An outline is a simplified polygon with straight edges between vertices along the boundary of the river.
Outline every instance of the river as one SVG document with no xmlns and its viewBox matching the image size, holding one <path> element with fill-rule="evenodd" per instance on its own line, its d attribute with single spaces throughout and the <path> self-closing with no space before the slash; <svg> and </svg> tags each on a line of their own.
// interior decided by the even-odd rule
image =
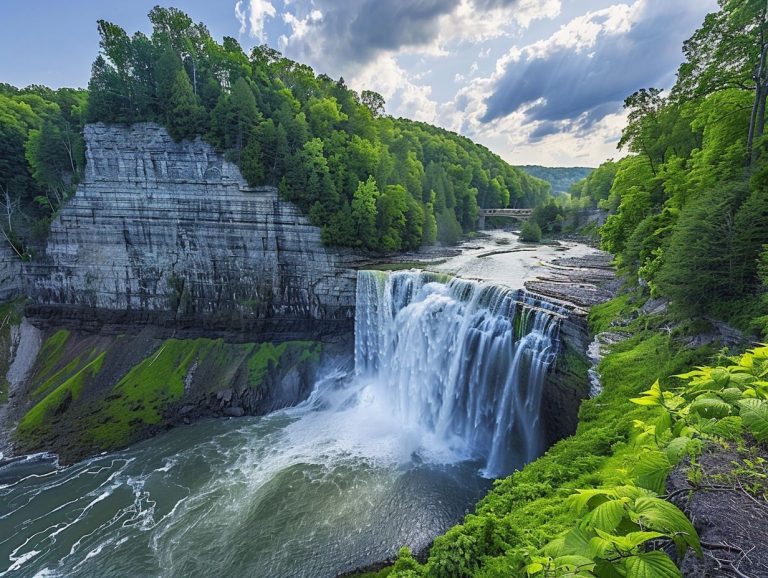
<svg viewBox="0 0 768 578">
<path fill-rule="evenodd" d="M 339 359 L 326 366 L 308 401 L 265 417 L 207 421 L 174 430 L 116 453 L 101 455 L 67 467 L 59 467 L 53 455 L 29 456 L 0 465 L 0 567 L 2 576 L 132 577 L 151 576 L 332 576 L 394 555 L 402 544 L 419 550 L 465 515 L 489 488 L 493 478 L 505 475 L 544 452 L 538 409 L 544 375 L 556 352 L 560 307 L 540 302 L 520 291 L 523 281 L 555 247 L 521 247 L 511 234 L 497 233 L 433 268 L 436 272 L 359 272 L 354 359 Z M 576 257 L 590 250 L 574 243 L 563 254 Z M 450 280 L 440 272 L 467 278 Z"/>
</svg>

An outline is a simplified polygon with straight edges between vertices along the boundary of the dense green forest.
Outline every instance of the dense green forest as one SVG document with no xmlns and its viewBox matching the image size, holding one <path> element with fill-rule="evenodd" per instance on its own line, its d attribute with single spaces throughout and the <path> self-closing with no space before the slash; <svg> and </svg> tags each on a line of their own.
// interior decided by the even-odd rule
<svg viewBox="0 0 768 578">
<path fill-rule="evenodd" d="M 2 211 L 2 223 L 0 227 L 4 239 L 21 258 L 29 258 L 24 240 L 41 240 L 47 233 L 47 226 L 51 217 L 74 188 L 81 174 L 85 163 L 82 131 L 87 95 L 85 91 L 65 88 L 55 91 L 43 86 L 31 86 L 21 90 L 7 84 L 0 84 L 0 207 Z"/>
<path fill-rule="evenodd" d="M 632 154 L 618 161 L 606 162 L 570 190 L 576 207 L 598 206 L 611 212 L 600 234 L 603 247 L 616 255 L 621 268 L 642 285 L 647 285 L 652 296 L 669 298 L 681 315 L 712 315 L 737 322 L 741 327 L 751 322 L 754 330 L 766 330 L 765 305 L 760 296 L 764 293 L 768 259 L 764 246 L 768 243 L 768 161 L 764 131 L 768 68 L 764 61 L 768 47 L 764 2 L 721 1 L 722 10 L 708 16 L 702 26 L 684 45 L 685 63 L 680 67 L 676 84 L 668 94 L 653 88 L 640 90 L 624 101 L 630 118 L 619 143 Z"/>
<path fill-rule="evenodd" d="M 323 227 L 323 237 L 328 244 L 357 247 L 374 251 L 410 250 L 437 241 L 453 244 L 460 235 L 475 228 L 479 207 L 529 207 L 544 203 L 550 196 L 550 185 L 506 164 L 497 155 L 463 137 L 426 124 L 385 116 L 383 97 L 371 91 L 356 93 L 345 85 L 285 57 L 267 46 L 257 47 L 247 56 L 235 39 L 227 38 L 220 44 L 213 40 L 206 27 L 176 9 L 155 8 L 148 15 L 154 29 L 150 37 L 138 32 L 130 36 L 117 25 L 100 20 L 101 53 L 93 65 L 86 116 L 88 122 L 129 123 L 148 121 L 163 123 L 176 140 L 202 136 L 238 164 L 250 185 L 277 185 L 283 196 L 303 207 L 313 223 Z"/>
<path fill-rule="evenodd" d="M 574 184 L 586 178 L 594 169 L 587 167 L 548 167 L 536 165 L 519 165 L 517 167 L 527 174 L 543 180 L 547 182 L 551 185 L 553 194 L 558 195 L 568 193 Z"/>
</svg>

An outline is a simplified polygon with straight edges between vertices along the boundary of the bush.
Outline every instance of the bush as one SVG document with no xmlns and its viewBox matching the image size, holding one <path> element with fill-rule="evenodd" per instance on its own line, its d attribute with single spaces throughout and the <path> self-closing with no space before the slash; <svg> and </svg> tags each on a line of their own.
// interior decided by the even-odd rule
<svg viewBox="0 0 768 578">
<path fill-rule="evenodd" d="M 523 223 L 519 239 L 524 242 L 539 242 L 542 237 L 542 233 L 541 229 L 538 224 L 533 221 L 527 221 Z"/>
</svg>

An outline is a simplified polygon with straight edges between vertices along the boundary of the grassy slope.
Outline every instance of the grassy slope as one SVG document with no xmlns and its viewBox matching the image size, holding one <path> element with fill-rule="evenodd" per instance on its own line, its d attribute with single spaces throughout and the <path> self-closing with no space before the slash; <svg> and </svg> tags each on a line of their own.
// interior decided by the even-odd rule
<svg viewBox="0 0 768 578">
<path fill-rule="evenodd" d="M 31 407 L 22 418 L 15 435 L 22 449 L 31 450 L 46 448 L 64 429 L 76 432 L 74 444 L 100 451 L 119 448 L 136 441 L 145 435 L 148 428 L 162 425 L 166 420 L 166 411 L 183 402 L 195 368 L 205 372 L 207 392 L 230 388 L 241 366 L 247 367 L 247 386 L 256 390 L 261 386 L 269 371 L 289 359 L 293 365 L 317 359 L 321 350 L 318 343 L 298 341 L 275 345 L 270 343 L 229 344 L 219 340 L 202 339 L 190 340 L 168 339 L 113 383 L 105 383 L 101 372 L 105 359 L 109 360 L 114 349 L 126 346 L 120 336 L 109 344 L 100 343 L 84 353 L 79 348 L 72 348 L 73 336 L 64 329 L 50 336 L 43 345 L 31 383 L 28 388 Z"/>
</svg>

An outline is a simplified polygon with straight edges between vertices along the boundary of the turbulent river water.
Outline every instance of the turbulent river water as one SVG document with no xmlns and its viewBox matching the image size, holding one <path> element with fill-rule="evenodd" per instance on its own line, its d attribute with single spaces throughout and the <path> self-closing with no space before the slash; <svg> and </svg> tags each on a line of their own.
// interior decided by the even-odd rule
<svg viewBox="0 0 768 578">
<path fill-rule="evenodd" d="M 58 467 L 53 456 L 30 456 L 0 466 L 0 571 L 1 576 L 122 576 L 331 576 L 394 555 L 400 545 L 423 548 L 438 534 L 459 521 L 489 488 L 491 479 L 508 473 L 543 452 L 539 407 L 544 372 L 556 354 L 560 309 L 508 287 L 414 271 L 391 273 L 359 272 L 354 357 L 328 366 L 306 402 L 261 418 L 210 421 L 180 428 L 117 453 L 102 455 L 68 467 Z"/>
</svg>

